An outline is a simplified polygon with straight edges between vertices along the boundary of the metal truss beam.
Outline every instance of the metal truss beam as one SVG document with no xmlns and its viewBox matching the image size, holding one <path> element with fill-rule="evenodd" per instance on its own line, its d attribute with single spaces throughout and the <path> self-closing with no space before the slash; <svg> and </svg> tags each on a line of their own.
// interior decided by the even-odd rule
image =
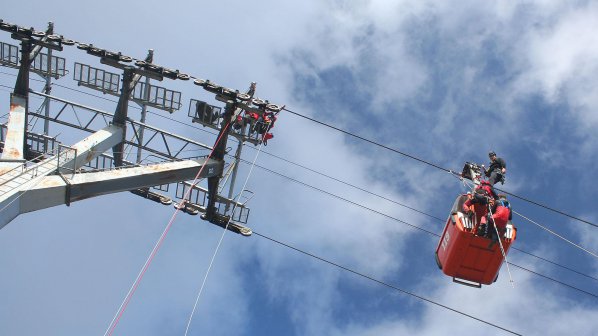
<svg viewBox="0 0 598 336">
<path fill-rule="evenodd" d="M 0 219 L 0 230 L 19 214 L 30 212 L 64 204 L 68 205 L 72 202 L 103 195 L 157 185 L 194 179 L 201 169 L 200 179 L 222 174 L 223 162 L 210 159 L 202 159 L 200 160 L 188 160 L 156 164 L 145 166 L 128 167 L 99 172 L 48 176 L 42 177 L 38 180 L 26 185 L 11 196 L 0 202 L 0 208 L 4 208 L 3 215 Z"/>
<path fill-rule="evenodd" d="M 116 125 L 110 125 L 96 132 L 73 146 L 77 154 L 72 163 L 67 163 L 65 166 L 76 170 L 82 167 L 115 145 L 121 142 L 124 132 L 124 127 Z"/>
<path fill-rule="evenodd" d="M 212 151 L 212 147 L 207 145 L 172 133 L 146 124 L 129 119 L 127 119 L 126 124 L 129 134 L 133 134 L 133 141 L 125 141 L 126 144 L 142 149 L 155 155 L 162 158 L 171 160 L 194 156 L 201 156 L 200 152 Z M 51 121 L 63 125 L 71 127 L 88 132 L 94 132 L 98 129 L 109 125 L 112 118 L 113 114 L 52 96 L 37 92 L 32 92 L 33 94 L 48 98 L 63 104 L 62 108 L 54 107 L 49 117 L 34 111 L 30 111 L 29 116 Z M 140 140 L 141 129 L 144 133 L 144 139 Z M 183 153 L 194 152 L 194 155 L 189 155 L 183 156 Z M 71 111 L 73 115 L 68 115 Z"/>
</svg>

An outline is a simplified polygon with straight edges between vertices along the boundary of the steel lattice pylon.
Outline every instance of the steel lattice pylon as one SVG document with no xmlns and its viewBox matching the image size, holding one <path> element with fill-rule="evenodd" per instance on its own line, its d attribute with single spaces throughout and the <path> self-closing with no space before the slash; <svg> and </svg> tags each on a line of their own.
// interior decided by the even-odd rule
<svg viewBox="0 0 598 336">
<path fill-rule="evenodd" d="M 171 197 L 154 191 L 168 192 L 172 183 L 176 184 L 176 207 L 191 215 L 203 213 L 202 218 L 215 224 L 245 235 L 250 235 L 252 231 L 243 225 L 247 223 L 249 212 L 245 201 L 233 198 L 236 175 L 244 143 L 261 144 L 273 123 L 272 116 L 283 108 L 254 97 L 255 83 L 244 93 L 219 86 L 211 82 L 195 78 L 193 82 L 215 96 L 216 100 L 225 103 L 225 109 L 191 98 L 188 115 L 194 122 L 218 132 L 218 139 L 213 147 L 150 125 L 146 123 L 147 106 L 157 108 L 171 113 L 181 108 L 181 93 L 152 84 L 150 80 L 176 79 L 189 80 L 191 76 L 153 64 L 153 50 L 142 60 L 67 39 L 54 33 L 53 23 L 43 32 L 0 21 L 0 30 L 10 32 L 13 39 L 20 41 L 20 48 L 3 42 L 0 48 L 0 65 L 19 69 L 14 91 L 11 95 L 8 122 L 0 126 L 0 207 L 4 213 L 0 220 L 0 229 L 20 214 L 101 195 L 126 191 L 166 205 L 173 204 Z M 51 80 L 65 76 L 66 60 L 51 54 L 73 44 L 90 55 L 99 57 L 102 64 L 121 70 L 122 75 L 78 62 L 74 63 L 73 79 L 80 86 L 118 96 L 114 114 L 50 95 Z M 89 134 L 69 147 L 49 133 L 50 123 Z M 225 173 L 227 140 L 231 136 L 239 140 L 233 162 Z M 29 89 L 29 78 L 31 71 L 47 80 L 44 92 L 37 92 Z M 128 116 L 129 102 L 137 103 L 142 109 L 141 119 L 137 121 Z M 44 110 L 31 110 L 29 106 L 30 94 L 44 99 Z M 29 120 L 41 120 L 44 124 L 43 134 L 29 128 Z M 137 149 L 135 162 L 130 162 L 124 154 L 126 146 Z M 230 175 L 227 195 L 218 194 L 225 174 Z M 183 152 L 191 150 L 203 152 L 199 157 L 183 158 Z M 207 178 L 207 188 L 187 181 Z M 142 153 L 152 157 L 151 163 L 142 158 Z M 45 48 L 48 53 L 40 53 Z"/>
</svg>

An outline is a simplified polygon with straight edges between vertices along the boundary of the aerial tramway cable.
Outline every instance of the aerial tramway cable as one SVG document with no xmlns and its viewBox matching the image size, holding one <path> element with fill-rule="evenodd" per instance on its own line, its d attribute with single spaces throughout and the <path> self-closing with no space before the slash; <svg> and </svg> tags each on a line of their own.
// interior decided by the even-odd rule
<svg viewBox="0 0 598 336">
<path fill-rule="evenodd" d="M 449 169 L 445 168 L 433 163 L 419 158 L 415 156 L 398 150 L 350 132 L 326 123 L 285 108 L 284 110 L 292 114 L 303 118 L 353 137 L 366 142 L 396 153 L 446 172 L 459 176 L 459 173 Z M 598 225 L 587 220 L 585 220 L 562 211 L 534 201 L 529 199 L 503 190 L 496 188 L 494 188 L 509 195 L 543 208 L 586 224 L 596 227 L 598 227 Z"/>
<path fill-rule="evenodd" d="M 390 219 L 435 236 L 440 237 L 437 233 L 433 232 L 421 227 L 404 221 L 366 206 L 330 192 L 308 184 L 265 167 L 256 164 L 255 166 L 263 170 L 309 188 L 319 192 L 330 196 L 366 210 L 370 211 Z M 517 250 L 529 255 L 536 257 L 574 272 L 598 281 L 598 279 L 596 278 L 571 269 L 548 260 L 538 257 L 531 253 L 513 247 L 513 249 Z M 572 242 L 552 231 L 544 227 L 537 223 L 532 221 L 535 224 L 541 227 L 550 233 L 555 235 L 575 246 L 585 251 L 593 256 L 598 257 L 596 254 Z M 513 212 L 527 220 L 531 221 L 532 220 L 514 211 Z M 434 218 L 439 219 L 438 217 L 419 211 L 416 211 L 422 213 Z M 246 159 L 241 161 L 247 163 Z M 411 209 L 413 208 L 407 207 L 407 208 Z"/>
<path fill-rule="evenodd" d="M 346 185 L 353 188 L 384 200 L 406 208 L 421 214 L 435 219 L 443 222 L 443 219 L 440 218 L 422 211 L 408 205 L 389 198 L 379 194 L 373 192 L 364 188 L 351 183 L 347 182 L 335 177 L 325 174 L 316 170 L 294 162 L 284 158 L 268 152 L 264 151 L 261 152 L 265 154 L 273 157 L 279 160 L 283 161 L 301 168 L 332 180 Z M 269 170 L 260 166 L 256 167 L 270 171 Z M 242 160 L 243 162 L 248 163 L 246 160 Z"/>
<path fill-rule="evenodd" d="M 449 169 L 445 168 L 433 163 L 419 158 L 413 155 L 398 150 L 350 132 L 291 110 L 285 107 L 284 110 L 292 114 L 305 119 L 353 137 L 371 144 L 391 151 L 443 171 L 447 172 L 459 177 L 459 173 Z M 548 210 L 592 226 L 598 227 L 598 224 L 589 221 L 572 215 L 565 212 L 534 201 L 530 199 L 501 189 L 494 188 L 506 194 L 543 208 Z M 107 100 L 115 103 L 116 101 L 103 97 L 55 83 L 52 84 L 63 88 L 85 94 L 98 98 Z M 149 113 L 171 121 L 183 124 L 189 127 L 208 132 L 202 128 L 194 127 L 194 126 L 182 123 L 174 119 L 150 111 Z M 138 108 L 134 104 L 129 107 Z M 265 153 L 271 155 L 270 153 L 264 152 Z M 36 80 L 42 82 L 44 81 L 38 80 Z"/>
<path fill-rule="evenodd" d="M 379 284 L 429 303 L 478 321 L 493 327 L 515 335 L 521 335 L 521 334 L 506 328 L 458 310 L 409 291 L 383 281 L 377 279 L 370 276 L 334 262 L 305 251 L 278 240 L 259 233 L 254 231 L 253 233 L 258 236 L 287 248 L 288 248 L 305 255 L 333 266 Z"/>
</svg>

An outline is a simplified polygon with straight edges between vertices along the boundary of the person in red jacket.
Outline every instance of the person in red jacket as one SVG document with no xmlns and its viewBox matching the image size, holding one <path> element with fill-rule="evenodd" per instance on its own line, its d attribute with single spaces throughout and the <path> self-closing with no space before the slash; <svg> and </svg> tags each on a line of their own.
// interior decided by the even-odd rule
<svg viewBox="0 0 598 336">
<path fill-rule="evenodd" d="M 510 212 L 509 208 L 505 206 L 500 203 L 497 203 L 494 208 L 492 212 L 492 220 L 499 232 L 501 232 L 505 230 L 509 219 Z"/>
<path fill-rule="evenodd" d="M 496 203 L 491 206 L 491 216 L 489 220 L 491 226 L 489 230 L 488 235 L 492 240 L 498 240 L 498 236 L 503 236 L 507 230 L 507 225 L 511 217 L 511 211 L 509 206 L 504 195 L 500 195 L 502 196 Z"/>
<path fill-rule="evenodd" d="M 492 185 L 489 181 L 481 180 L 479 185 L 475 188 L 484 190 L 487 194 L 489 196 L 490 196 L 495 199 L 498 199 L 498 196 L 494 189 Z"/>
<path fill-rule="evenodd" d="M 492 198 L 488 194 L 486 190 L 481 188 L 476 188 L 474 194 L 469 194 L 467 200 L 463 204 L 462 209 L 464 213 L 469 215 L 471 220 L 473 223 L 474 232 L 477 232 L 478 235 L 486 235 L 487 231 L 487 224 L 488 204 Z"/>
</svg>

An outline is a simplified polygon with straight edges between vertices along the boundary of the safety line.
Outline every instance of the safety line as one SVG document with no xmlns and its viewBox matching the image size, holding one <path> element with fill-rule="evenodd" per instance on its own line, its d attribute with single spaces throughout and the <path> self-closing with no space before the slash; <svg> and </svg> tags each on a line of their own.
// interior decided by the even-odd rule
<svg viewBox="0 0 598 336">
<path fill-rule="evenodd" d="M 598 258 L 598 255 L 595 253 L 567 239 L 553 231 L 528 218 L 517 212 L 513 211 L 516 214 L 534 224 L 563 240 L 568 243 L 589 254 L 595 257 L 596 258 Z"/>
<path fill-rule="evenodd" d="M 300 253 L 318 260 L 338 268 L 387 287 L 411 296 L 426 302 L 443 308 L 488 325 L 515 335 L 521 335 L 521 334 L 474 316 L 463 312 L 414 293 L 377 279 L 373 277 L 326 259 L 300 249 L 280 241 L 254 231 L 256 235 Z"/>
<path fill-rule="evenodd" d="M 509 263 L 507 259 L 507 256 L 502 243 L 501 236 L 499 232 L 495 222 L 490 204 L 488 204 L 488 208 L 490 215 L 492 219 L 492 225 L 497 235 L 497 241 L 498 239 L 500 249 L 506 265 L 509 276 L 510 282 L 513 288 L 514 288 L 514 283 L 511 272 L 510 273 Z"/>
<path fill-rule="evenodd" d="M 185 334 L 183 335 L 187 336 L 190 328 L 191 323 L 202 293 L 212 266 L 220 247 L 225 235 L 228 230 L 229 225 L 232 218 L 232 215 L 227 222 L 219 241 L 213 254 L 206 273 L 203 280 L 196 299 L 186 327 Z M 263 138 L 261 142 L 253 162 L 251 166 L 240 193 L 237 196 L 231 212 L 233 215 L 236 208 L 241 195 L 246 188 L 247 184 L 255 166 L 255 164 L 263 146 Z M 269 126 L 265 133 L 269 132 L 270 128 Z"/>
<path fill-rule="evenodd" d="M 214 252 L 212 256 L 207 270 L 199 290 L 193 307 L 189 317 L 187 323 L 184 335 L 187 336 L 197 306 L 207 280 L 209 274 L 213 265 L 215 259 L 227 230 L 228 222 L 222 233 Z M 229 221 L 230 223 L 230 218 Z"/>
<path fill-rule="evenodd" d="M 161 246 L 177 215 L 181 207 L 177 207 L 150 254 L 141 270 L 122 303 L 104 335 L 111 336 L 114 330 L 121 318 L 138 286 L 146 271 L 154 258 L 154 257 Z M 193 186 L 195 184 L 213 153 L 214 149 L 212 150 L 204 163 L 194 178 Z M 214 148 L 216 148 L 219 142 L 229 126 L 229 124 L 226 124 L 224 130 L 216 142 Z M 190 187 L 183 199 L 184 201 L 192 189 Z"/>
</svg>

